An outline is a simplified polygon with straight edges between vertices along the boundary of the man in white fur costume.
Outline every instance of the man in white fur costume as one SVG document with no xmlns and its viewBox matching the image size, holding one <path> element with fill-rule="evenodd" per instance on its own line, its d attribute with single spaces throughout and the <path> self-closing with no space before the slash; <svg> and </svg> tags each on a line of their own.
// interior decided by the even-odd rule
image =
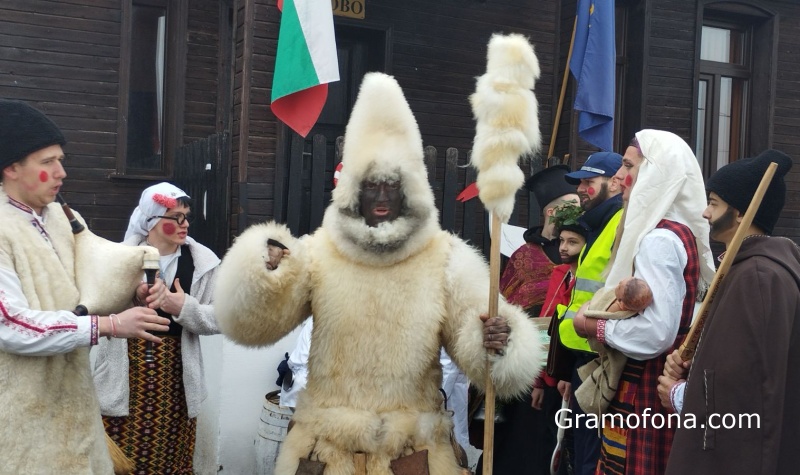
<svg viewBox="0 0 800 475">
<path fill-rule="evenodd" d="M 459 469 L 450 440 L 452 422 L 441 406 L 439 349 L 442 345 L 458 366 L 479 386 L 485 381 L 486 357 L 490 357 L 492 379 L 499 396 L 511 397 L 527 391 L 541 367 L 543 353 L 539 336 L 523 310 L 501 299 L 498 318 L 481 321 L 488 312 L 489 271 L 483 258 L 462 240 L 442 230 L 424 166 L 422 140 L 415 120 L 397 82 L 390 76 L 374 73 L 366 74 L 346 131 L 342 173 L 321 227 L 312 236 L 296 240 L 283 225 L 269 223 L 253 226 L 239 237 L 221 263 L 215 303 L 221 331 L 247 346 L 275 343 L 313 313 L 314 322 L 307 389 L 299 398 L 293 427 L 286 438 L 277 461 L 276 475 L 294 475 L 301 457 L 326 463 L 325 475 L 353 475 L 355 452 L 365 452 L 368 475 L 390 475 L 390 461 L 417 451 L 428 450 L 429 473 L 437 475 L 459 474 Z M 283 250 L 267 245 L 269 239 L 288 248 Z M 489 356 L 488 349 L 501 350 Z"/>
<path fill-rule="evenodd" d="M 0 474 L 109 474 L 113 472 L 89 365 L 89 346 L 97 344 L 100 337 L 141 337 L 157 342 L 161 340 L 149 334 L 145 330 L 167 330 L 169 321 L 160 317 L 151 308 L 137 307 L 113 316 L 77 316 L 72 311 L 80 301 L 76 280 L 75 240 L 65 213 L 54 201 L 66 175 L 63 165 L 65 139 L 56 125 L 41 112 L 22 102 L 0 100 L 0 256 L 0 426 Z M 158 282 L 149 292 L 145 283 L 140 286 L 136 294 L 153 308 L 159 307 L 166 287 Z"/>
</svg>

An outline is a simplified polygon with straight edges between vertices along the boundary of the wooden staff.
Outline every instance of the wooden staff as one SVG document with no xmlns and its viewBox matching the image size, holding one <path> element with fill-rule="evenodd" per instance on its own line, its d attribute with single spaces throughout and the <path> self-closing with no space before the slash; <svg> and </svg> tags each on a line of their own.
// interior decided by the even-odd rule
<svg viewBox="0 0 800 475">
<path fill-rule="evenodd" d="M 560 123 L 560 119 L 566 92 L 570 69 L 569 65 L 573 51 L 577 24 L 577 15 L 574 24 L 566 62 L 565 70 L 562 81 L 559 100 L 556 112 L 547 158 L 552 157 L 554 153 L 556 138 Z"/>
<path fill-rule="evenodd" d="M 538 69 L 538 61 L 532 46 L 526 38 L 518 34 L 504 35 L 494 34 L 489 43 L 486 73 L 478 79 L 475 93 L 469 97 L 476 120 L 476 134 L 470 161 L 478 171 L 478 183 L 484 175 L 488 177 L 481 185 L 480 198 L 486 208 L 492 215 L 491 234 L 488 319 L 498 317 L 499 296 L 501 222 L 508 220 L 513 212 L 515 192 L 524 183 L 524 175 L 518 167 L 518 161 L 521 156 L 537 153 L 540 146 L 540 135 L 538 131 L 538 120 L 529 119 L 536 116 L 538 107 L 532 90 Z M 483 475 L 492 475 L 495 402 L 495 389 L 491 376 L 491 357 L 487 354 L 485 372 L 485 415 Z M 516 140 L 509 140 L 505 138 L 511 132 Z M 508 58 L 515 58 L 511 65 Z"/>
<path fill-rule="evenodd" d="M 718 269 L 702 303 L 697 317 L 686 338 L 679 349 L 679 356 L 684 362 L 693 358 L 706 320 L 712 303 L 722 281 L 729 270 L 749 229 L 762 201 L 763 197 L 767 190 L 777 169 L 777 163 L 772 162 L 767 169 L 730 243 L 727 247 L 722 261 Z"/>
<path fill-rule="evenodd" d="M 483 457 L 482 473 L 491 475 L 493 470 L 493 450 L 495 407 L 495 390 L 493 381 L 491 377 L 491 362 L 487 358 L 486 363 L 484 411 L 485 409 L 484 430 Z M 490 275 L 489 298 L 488 315 L 490 319 L 498 316 L 499 298 L 500 263 L 501 219 L 493 212 L 491 226 L 490 267 Z"/>
<path fill-rule="evenodd" d="M 367 471 L 366 466 L 366 454 L 362 452 L 358 452 L 354 454 L 355 475 L 366 475 Z"/>
</svg>

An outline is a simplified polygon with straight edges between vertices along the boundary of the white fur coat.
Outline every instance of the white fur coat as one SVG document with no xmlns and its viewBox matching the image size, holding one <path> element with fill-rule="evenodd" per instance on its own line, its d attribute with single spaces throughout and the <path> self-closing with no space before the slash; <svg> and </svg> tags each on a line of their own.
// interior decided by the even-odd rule
<svg viewBox="0 0 800 475">
<path fill-rule="evenodd" d="M 391 475 L 389 461 L 414 450 L 428 449 L 431 475 L 459 474 L 449 437 L 452 421 L 442 410 L 439 389 L 443 376 L 438 354 L 442 345 L 473 383 L 481 387 L 485 377 L 486 359 L 480 314 L 488 312 L 488 269 L 482 257 L 464 242 L 432 225 L 424 226 L 408 238 L 414 243 L 401 254 L 389 253 L 386 262 L 342 244 L 342 237 L 328 229 L 341 230 L 343 215 L 334 205 L 328 208 L 323 226 L 313 235 L 301 240 L 293 238 L 285 227 L 272 223 L 253 226 L 240 236 L 224 258 L 220 269 L 215 303 L 220 329 L 234 340 L 249 345 L 273 344 L 313 313 L 314 322 L 307 388 L 298 401 L 294 426 L 285 441 L 277 462 L 276 475 L 294 475 L 299 459 L 312 453 L 327 464 L 325 475 L 353 475 L 353 452 L 367 452 L 367 472 L 371 475 Z M 498 395 L 506 397 L 526 392 L 544 361 L 540 337 L 522 310 L 501 300 L 499 313 L 510 320 L 511 338 L 504 356 L 492 356 L 492 376 Z M 282 242 L 292 251 L 273 272 L 265 268 L 267 238 Z"/>
</svg>

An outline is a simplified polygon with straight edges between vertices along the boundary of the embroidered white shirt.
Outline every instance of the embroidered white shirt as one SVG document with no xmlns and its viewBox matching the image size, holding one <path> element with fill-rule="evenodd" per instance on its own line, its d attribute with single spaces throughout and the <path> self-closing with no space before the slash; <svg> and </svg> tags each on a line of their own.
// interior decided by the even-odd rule
<svg viewBox="0 0 800 475">
<path fill-rule="evenodd" d="M 634 259 L 635 276 L 642 279 L 649 284 L 653 294 L 653 302 L 640 314 L 624 320 L 608 320 L 605 327 L 606 344 L 621 351 L 631 359 L 646 360 L 659 356 L 672 346 L 679 330 L 684 296 L 686 292 L 686 286 L 683 276 L 683 271 L 688 261 L 688 257 L 682 242 L 674 232 L 665 229 L 657 228 L 648 233 L 642 240 L 639 250 Z"/>
<path fill-rule="evenodd" d="M 0 350 L 10 353 L 31 356 L 45 356 L 69 352 L 78 347 L 90 347 L 91 327 L 91 320 L 88 316 L 79 317 L 69 310 L 53 311 L 32 310 L 22 290 L 21 283 L 14 269 L 0 264 Z M 44 226 L 46 218 L 46 208 L 41 217 L 30 209 L 21 208 L 18 202 L 13 204 L 17 210 L 37 228 L 44 239 L 52 246 Z M 0 262 L 12 262 L 10 258 L 0 258 Z M 6 253 L 5 250 L 0 249 L 0 253 Z"/>
</svg>

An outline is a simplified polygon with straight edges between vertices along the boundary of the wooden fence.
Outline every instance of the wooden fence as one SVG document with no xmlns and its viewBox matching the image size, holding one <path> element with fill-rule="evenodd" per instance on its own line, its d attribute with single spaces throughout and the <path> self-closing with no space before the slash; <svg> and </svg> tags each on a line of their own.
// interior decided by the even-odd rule
<svg viewBox="0 0 800 475">
<path fill-rule="evenodd" d="M 175 184 L 192 197 L 193 203 L 192 212 L 194 219 L 191 225 L 190 235 L 199 242 L 209 247 L 219 256 L 223 256 L 229 246 L 230 194 L 229 177 L 227 157 L 230 157 L 230 135 L 226 133 L 212 135 L 202 140 L 195 141 L 181 147 L 176 154 L 173 179 Z"/>
</svg>

